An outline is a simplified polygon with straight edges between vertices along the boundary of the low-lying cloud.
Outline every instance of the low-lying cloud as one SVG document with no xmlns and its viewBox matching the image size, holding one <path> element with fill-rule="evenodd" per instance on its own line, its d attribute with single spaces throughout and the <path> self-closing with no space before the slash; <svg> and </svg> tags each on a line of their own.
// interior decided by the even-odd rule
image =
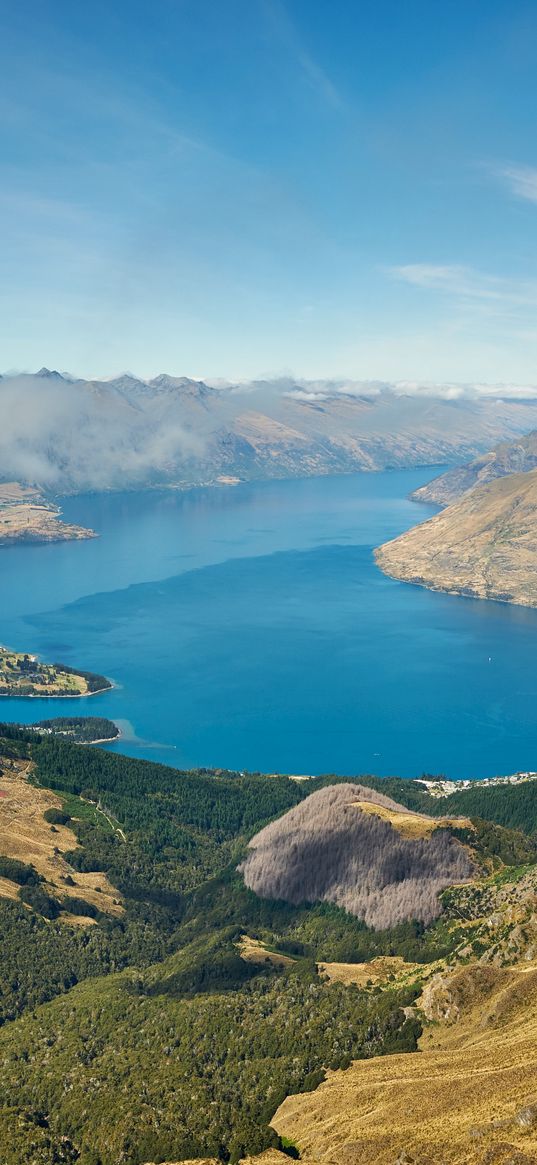
<svg viewBox="0 0 537 1165">
<path fill-rule="evenodd" d="M 288 375 L 242 383 L 219 382 L 212 387 L 203 382 L 163 375 L 147 382 L 127 374 L 110 381 L 81 381 L 44 370 L 40 373 L 0 376 L 0 479 L 30 483 L 56 494 L 184 482 L 190 484 L 217 479 L 218 475 L 291 476 L 308 472 L 308 465 L 315 464 L 325 472 L 342 472 L 394 464 L 413 464 L 412 440 L 419 441 L 422 456 L 431 460 L 471 455 L 534 426 L 532 401 L 537 399 L 537 386 L 439 383 L 406 380 L 393 383 L 367 380 L 329 379 L 305 380 Z M 526 401 L 522 411 L 508 402 Z M 306 446 L 311 460 L 303 458 Z M 458 407 L 446 410 L 445 402 Z M 423 411 L 415 404 L 423 399 Z"/>
<path fill-rule="evenodd" d="M 135 403 L 105 385 L 82 382 L 67 382 L 59 377 L 23 375 L 0 379 L 0 473 L 3 478 L 27 481 L 48 489 L 61 491 L 65 489 L 92 490 L 115 488 L 147 481 L 151 476 L 164 477 L 191 459 L 202 457 L 204 444 L 202 435 L 191 432 L 174 416 L 143 407 L 142 401 Z"/>
</svg>

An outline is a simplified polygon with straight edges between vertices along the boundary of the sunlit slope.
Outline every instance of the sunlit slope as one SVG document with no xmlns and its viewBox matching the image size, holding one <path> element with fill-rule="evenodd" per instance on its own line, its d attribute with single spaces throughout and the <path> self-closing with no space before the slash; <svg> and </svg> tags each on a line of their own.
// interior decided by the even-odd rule
<svg viewBox="0 0 537 1165">
<path fill-rule="evenodd" d="M 469 971 L 467 1012 L 458 1026 L 436 1026 L 427 1037 L 425 1050 L 418 1053 L 391 1056 L 355 1063 L 345 1072 L 334 1072 L 313 1094 L 286 1098 L 272 1122 L 279 1134 L 296 1141 L 305 1156 L 328 1165 L 392 1165 L 398 1160 L 430 1165 L 480 1165 L 511 1162 L 530 1165 L 537 1150 L 537 974 L 535 963 L 504 971 L 491 971 L 492 982 L 484 998 L 481 992 L 472 1007 L 473 987 Z"/>
<path fill-rule="evenodd" d="M 96 537 L 94 531 L 60 521 L 61 512 L 57 505 L 45 500 L 34 488 L 21 485 L 17 482 L 0 482 L 0 547 L 12 545 L 22 542 L 52 542 Z"/>
<path fill-rule="evenodd" d="M 433 589 L 483 598 L 494 599 L 530 606 L 537 606 L 537 470 L 524 474 L 515 474 L 475 488 L 439 514 L 376 550 L 376 562 L 387 575 Z"/>
</svg>

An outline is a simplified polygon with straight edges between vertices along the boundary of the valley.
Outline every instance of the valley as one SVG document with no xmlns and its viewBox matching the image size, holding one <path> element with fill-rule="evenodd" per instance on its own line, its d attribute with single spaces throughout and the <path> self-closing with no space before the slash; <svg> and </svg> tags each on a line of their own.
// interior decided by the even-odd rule
<svg viewBox="0 0 537 1165">
<path fill-rule="evenodd" d="M 376 568 L 372 550 L 435 511 L 408 500 L 408 495 L 432 476 L 431 469 L 242 484 L 223 490 L 149 491 L 77 496 L 64 501 L 66 520 L 99 529 L 101 538 L 46 547 L 19 546 L 3 556 L 0 583 L 0 642 L 109 677 L 115 686 L 72 707 L 121 724 L 120 750 L 126 754 L 187 768 L 201 765 L 268 772 L 420 775 L 424 772 L 460 779 L 535 769 L 532 683 L 535 610 L 507 604 L 476 603 L 395 583 Z M 66 700 L 48 699 L 43 707 L 20 696 L 5 705 L 13 719 L 27 723 L 66 715 Z"/>
<path fill-rule="evenodd" d="M 0 491 L 0 1165 L 537 1165 L 537 281 L 535 276 L 537 7 L 524 0 L 446 4 L 304 0 L 118 0 L 94 4 L 29 0 L 2 5 Z"/>
<path fill-rule="evenodd" d="M 531 601 L 533 473 L 493 474 L 421 526 L 409 531 L 430 470 L 235 485 L 234 490 L 192 489 L 193 480 L 135 493 L 74 495 L 63 502 L 69 526 L 106 532 L 103 538 L 55 548 L 62 572 L 42 548 L 35 590 L 19 556 L 34 555 L 33 547 L 12 548 L 2 580 L 5 627 L 48 657 L 89 658 L 95 673 L 1 649 L 2 675 L 24 727 L 0 725 L 0 931 L 4 974 L 0 989 L 0 1133 L 8 1165 L 240 1165 L 281 1165 L 291 1159 L 325 1165 L 534 1165 L 537 1141 L 532 1063 L 537 1055 L 533 998 L 537 969 L 537 798 L 532 717 L 514 691 L 534 650 L 530 624 L 513 622 L 509 609 L 480 625 L 451 598 L 427 609 L 427 597 L 382 578 L 371 558 L 380 531 L 386 540 L 376 557 L 384 571 L 393 546 L 419 566 L 418 539 L 455 539 L 446 561 L 424 544 L 423 563 L 447 570 L 461 553 L 467 573 L 459 593 L 491 596 L 511 556 L 511 602 Z M 229 477 L 293 474 L 296 448 L 305 471 L 323 476 L 330 462 L 274 417 L 265 425 L 252 411 L 236 419 L 243 467 L 230 462 Z M 474 702 L 447 663 L 453 636 L 468 656 Z M 93 694 L 96 717 L 65 716 L 53 699 Z M 510 737 L 496 711 L 498 666 L 512 696 Z M 447 745 L 437 682 L 444 686 L 446 725 L 460 704 L 459 729 Z M 36 722 L 35 695 L 52 697 L 51 717 Z M 409 750 L 389 709 L 407 709 Z M 204 391 L 180 385 L 197 407 L 214 408 Z M 487 562 L 486 585 L 469 590 L 468 578 Z M 259 761 L 270 775 L 249 771 L 248 757 Z M 443 488 L 432 482 L 430 502 L 437 505 Z"/>
</svg>

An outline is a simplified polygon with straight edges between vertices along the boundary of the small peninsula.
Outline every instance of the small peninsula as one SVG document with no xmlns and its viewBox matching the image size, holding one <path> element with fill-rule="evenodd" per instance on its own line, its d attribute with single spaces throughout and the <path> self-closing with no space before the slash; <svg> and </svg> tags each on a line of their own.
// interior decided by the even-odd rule
<svg viewBox="0 0 537 1165">
<path fill-rule="evenodd" d="M 0 646 L 0 696 L 25 697 L 70 697 L 87 696 L 110 689 L 112 685 L 108 679 L 101 675 L 86 671 L 74 669 L 59 663 L 45 664 L 34 655 L 26 653 L 17 653 Z"/>
<path fill-rule="evenodd" d="M 17 482 L 0 482 L 0 548 L 27 543 L 46 543 L 71 540 L 79 540 L 97 537 L 96 533 L 89 529 L 61 521 L 61 509 L 46 499 L 35 489 Z"/>
</svg>

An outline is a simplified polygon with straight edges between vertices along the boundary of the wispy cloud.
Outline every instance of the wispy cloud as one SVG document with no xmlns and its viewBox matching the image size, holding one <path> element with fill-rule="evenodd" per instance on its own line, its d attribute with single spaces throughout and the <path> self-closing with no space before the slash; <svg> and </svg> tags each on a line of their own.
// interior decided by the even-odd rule
<svg viewBox="0 0 537 1165">
<path fill-rule="evenodd" d="M 532 202 L 537 203 L 537 168 L 532 167 L 525 165 L 509 165 L 495 169 L 496 176 L 505 183 L 516 198 Z"/>
<path fill-rule="evenodd" d="M 495 276 L 464 265 L 440 265 L 415 263 L 391 267 L 389 271 L 392 277 L 417 287 L 432 290 L 467 302 L 511 305 L 537 306 L 537 281 L 519 281 Z"/>
<path fill-rule="evenodd" d="M 287 10 L 282 0 L 262 0 L 262 8 L 274 34 L 287 51 L 294 57 L 300 68 L 304 77 L 326 103 L 336 110 L 342 110 L 345 104 L 342 97 L 333 81 L 322 67 L 306 48 L 295 24 L 291 19 Z"/>
</svg>

